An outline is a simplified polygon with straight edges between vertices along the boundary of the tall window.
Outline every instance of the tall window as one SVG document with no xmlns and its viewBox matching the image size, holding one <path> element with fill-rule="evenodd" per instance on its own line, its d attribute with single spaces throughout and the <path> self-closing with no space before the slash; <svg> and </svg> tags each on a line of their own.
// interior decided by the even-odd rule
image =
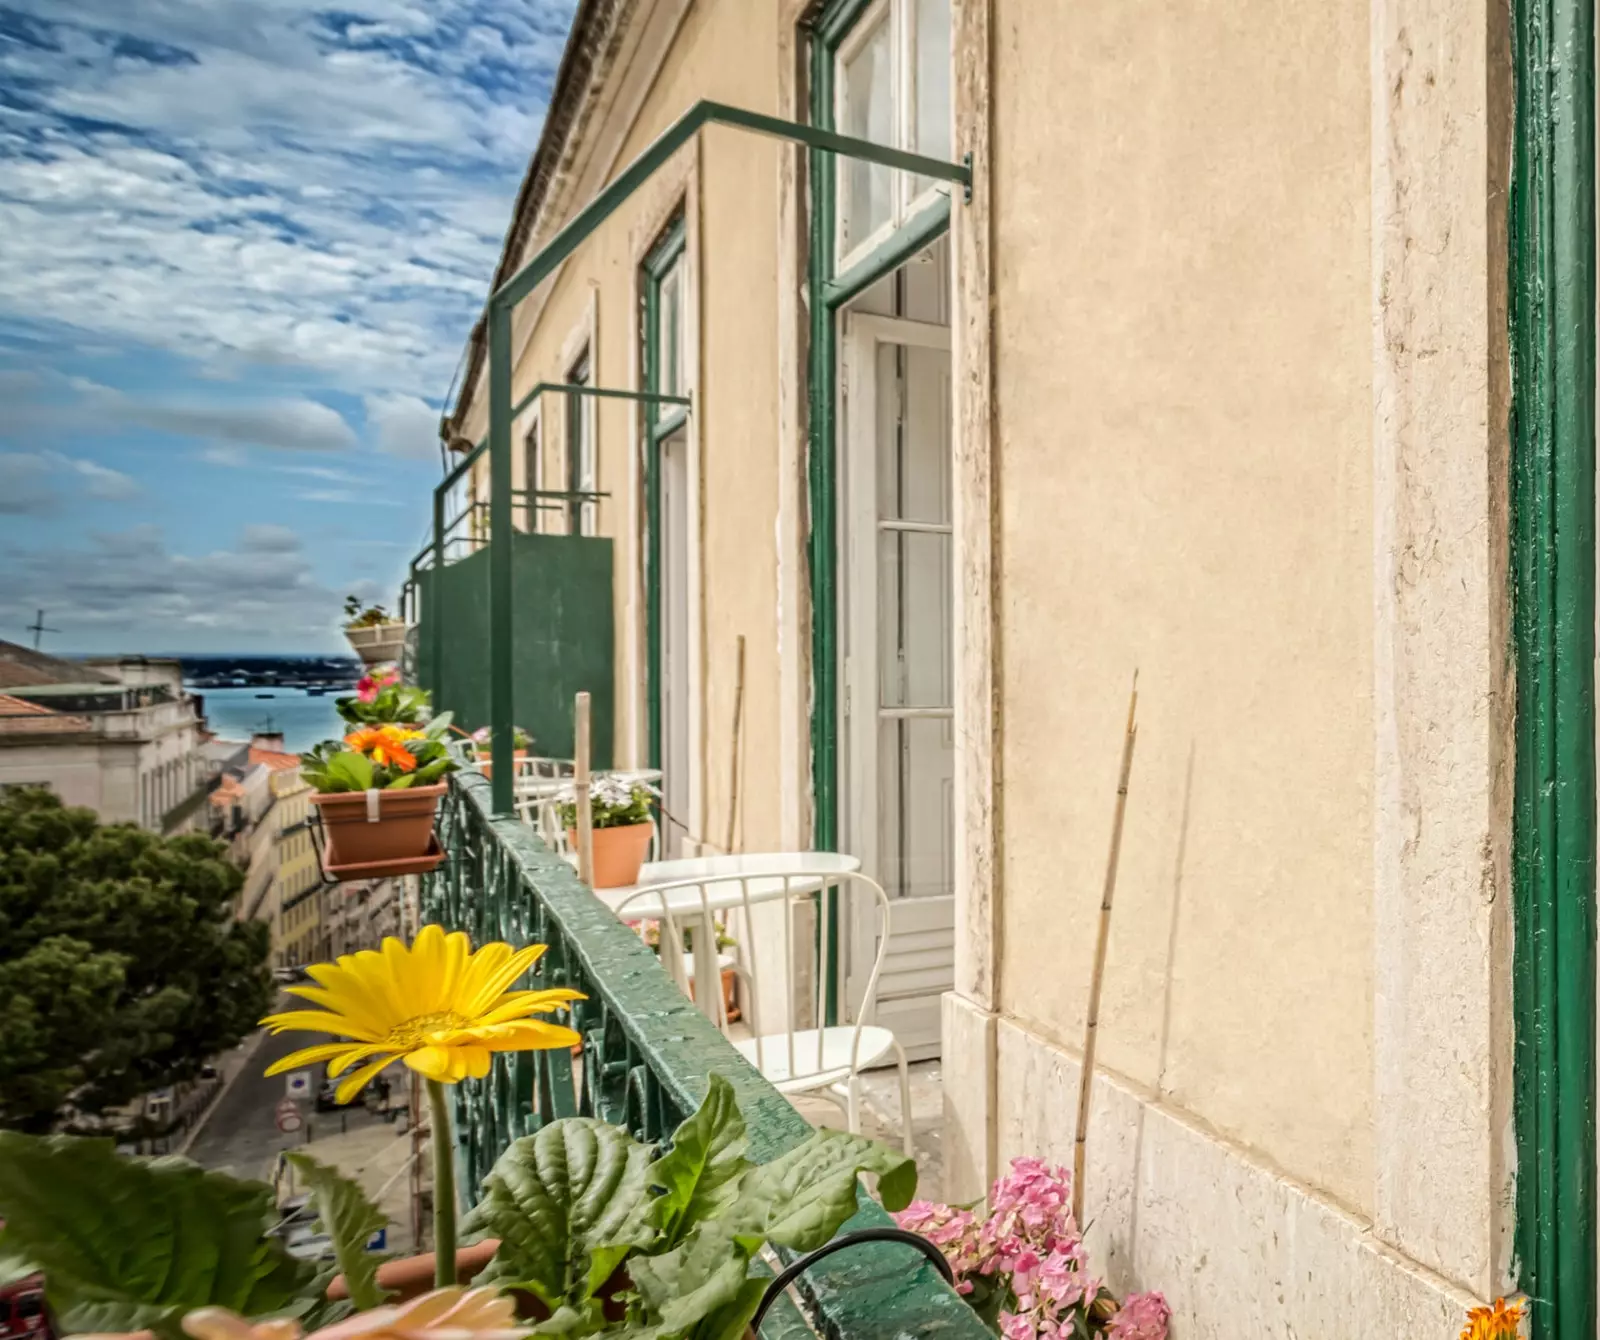
<svg viewBox="0 0 1600 1340">
<path fill-rule="evenodd" d="M 595 438 L 594 404 L 592 396 L 567 394 L 568 490 L 574 494 L 598 492 L 597 448 Z M 569 534 L 597 535 L 598 501 L 592 498 L 572 498 L 569 503 Z M 591 357 L 586 349 L 569 371 L 566 380 L 569 385 L 588 386 L 591 382 Z"/>
<path fill-rule="evenodd" d="M 535 412 L 524 439 L 524 529 L 531 532 L 540 530 L 540 503 L 539 494 L 544 490 L 543 475 L 542 428 L 540 416 Z"/>
<path fill-rule="evenodd" d="M 950 0 L 877 0 L 867 5 L 841 4 L 831 37 L 834 126 L 842 133 L 948 161 L 952 148 Z M 947 185 L 856 159 L 843 159 L 838 168 L 836 245 L 839 264 L 890 234 Z"/>
</svg>

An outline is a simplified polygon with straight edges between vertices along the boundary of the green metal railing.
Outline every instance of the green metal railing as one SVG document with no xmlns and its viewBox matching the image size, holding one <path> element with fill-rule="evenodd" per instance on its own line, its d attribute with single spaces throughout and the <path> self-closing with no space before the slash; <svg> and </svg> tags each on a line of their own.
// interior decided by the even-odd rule
<svg viewBox="0 0 1600 1340">
<path fill-rule="evenodd" d="M 477 774 L 457 774 L 442 808 L 439 829 L 447 860 L 424 884 L 423 917 L 469 933 L 475 944 L 498 939 L 520 946 L 534 941 L 549 946 L 527 987 L 571 986 L 588 997 L 574 1007 L 573 1024 L 583 1038 L 581 1065 L 563 1051 L 498 1054 L 488 1077 L 456 1086 L 456 1116 L 463 1191 L 469 1201 L 499 1154 L 511 1141 L 558 1117 L 589 1114 L 625 1126 L 641 1139 L 660 1140 L 700 1104 L 713 1072 L 730 1080 L 748 1125 L 751 1159 L 765 1162 L 806 1139 L 810 1126 L 673 984 L 653 952 L 580 882 L 570 865 L 548 850 L 518 818 L 493 814 L 489 784 Z M 843 1340 L 870 1335 L 993 1340 L 973 1311 L 924 1263 L 912 1264 L 904 1247 L 876 1243 L 829 1259 L 802 1282 L 823 1334 Z M 849 1229 L 888 1224 L 883 1208 L 864 1194 Z M 763 1329 L 769 1340 L 782 1329 L 776 1318 Z"/>
</svg>

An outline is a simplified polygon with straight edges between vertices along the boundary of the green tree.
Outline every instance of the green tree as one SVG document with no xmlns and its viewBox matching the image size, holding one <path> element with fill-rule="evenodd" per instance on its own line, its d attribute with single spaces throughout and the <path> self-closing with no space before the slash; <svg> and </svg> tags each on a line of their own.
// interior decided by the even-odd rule
<svg viewBox="0 0 1600 1340">
<path fill-rule="evenodd" d="M 206 1057 L 238 1043 L 270 1005 L 269 932 L 263 923 L 233 921 L 233 904 L 243 879 L 222 845 L 200 834 L 161 838 L 130 825 L 103 826 L 89 809 L 66 807 L 48 791 L 30 788 L 0 794 L 0 1127 L 47 1131 L 66 1105 L 90 1113 L 127 1102 L 145 1091 L 194 1076 Z"/>
</svg>

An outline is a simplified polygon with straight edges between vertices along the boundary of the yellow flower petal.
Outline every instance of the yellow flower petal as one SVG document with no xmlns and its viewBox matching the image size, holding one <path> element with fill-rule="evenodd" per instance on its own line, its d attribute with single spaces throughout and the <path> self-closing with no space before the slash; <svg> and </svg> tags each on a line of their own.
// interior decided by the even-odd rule
<svg viewBox="0 0 1600 1340">
<path fill-rule="evenodd" d="M 264 1072 L 265 1076 L 269 1077 L 306 1065 L 342 1056 L 357 1048 L 358 1044 L 347 1042 L 335 1042 L 308 1047 L 294 1052 L 271 1064 Z"/>
</svg>

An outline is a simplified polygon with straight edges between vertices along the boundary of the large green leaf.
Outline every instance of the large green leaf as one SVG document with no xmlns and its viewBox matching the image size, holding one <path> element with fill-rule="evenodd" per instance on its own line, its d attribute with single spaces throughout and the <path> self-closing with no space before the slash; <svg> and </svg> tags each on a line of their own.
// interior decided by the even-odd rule
<svg viewBox="0 0 1600 1340">
<path fill-rule="evenodd" d="M 652 1208 L 654 1222 L 661 1228 L 665 1246 L 674 1247 L 695 1224 L 715 1217 L 736 1201 L 739 1177 L 752 1166 L 744 1156 L 746 1145 L 746 1126 L 736 1104 L 733 1087 L 723 1076 L 712 1074 L 706 1098 L 696 1112 L 679 1126 L 673 1137 L 672 1149 L 650 1165 L 649 1183 L 660 1192 Z"/>
<path fill-rule="evenodd" d="M 727 1222 L 738 1235 L 808 1252 L 828 1242 L 857 1208 L 857 1177 L 865 1171 L 878 1174 L 878 1195 L 888 1210 L 901 1210 L 914 1197 L 917 1174 L 913 1160 L 865 1137 L 832 1130 L 818 1130 L 804 1143 L 764 1165 L 753 1168 L 740 1182 L 737 1201 L 727 1213 Z"/>
<path fill-rule="evenodd" d="M 280 1311 L 309 1291 L 315 1272 L 287 1255 L 279 1241 L 264 1235 L 276 1216 L 268 1186 L 205 1170 L 184 1159 L 137 1160 L 116 1155 L 110 1141 L 0 1132 L 0 1219 L 6 1221 L 0 1251 L 26 1258 L 45 1273 L 52 1305 L 65 1314 L 90 1303 L 121 1305 L 150 1324 L 196 1307 L 216 1304 L 252 1317 Z"/>
<path fill-rule="evenodd" d="M 734 1299 L 711 1313 L 697 1324 L 692 1334 L 694 1340 L 743 1340 L 770 1282 L 768 1278 L 757 1277 L 747 1279 Z"/>
<path fill-rule="evenodd" d="M 388 1294 L 377 1284 L 376 1273 L 380 1258 L 366 1251 L 366 1243 L 378 1232 L 388 1226 L 387 1218 L 367 1197 L 359 1184 L 301 1152 L 285 1156 L 301 1176 L 314 1198 L 319 1224 L 331 1243 L 350 1298 L 359 1311 L 379 1306 Z"/>
<path fill-rule="evenodd" d="M 663 1335 L 684 1333 L 710 1315 L 738 1300 L 748 1275 L 750 1252 L 736 1239 L 728 1222 L 710 1219 L 695 1226 L 679 1246 L 659 1256 L 638 1256 L 629 1262 L 629 1277 L 644 1302 L 647 1320 L 658 1327 Z"/>
<path fill-rule="evenodd" d="M 484 1183 L 484 1196 L 473 1215 L 473 1225 L 502 1242 L 482 1281 L 528 1289 L 554 1310 L 564 1304 L 579 1306 L 594 1297 L 632 1247 L 647 1245 L 657 1236 L 649 1215 L 650 1196 L 647 1174 L 651 1149 L 635 1141 L 625 1130 L 591 1118 L 565 1118 L 509 1145 Z"/>
</svg>

